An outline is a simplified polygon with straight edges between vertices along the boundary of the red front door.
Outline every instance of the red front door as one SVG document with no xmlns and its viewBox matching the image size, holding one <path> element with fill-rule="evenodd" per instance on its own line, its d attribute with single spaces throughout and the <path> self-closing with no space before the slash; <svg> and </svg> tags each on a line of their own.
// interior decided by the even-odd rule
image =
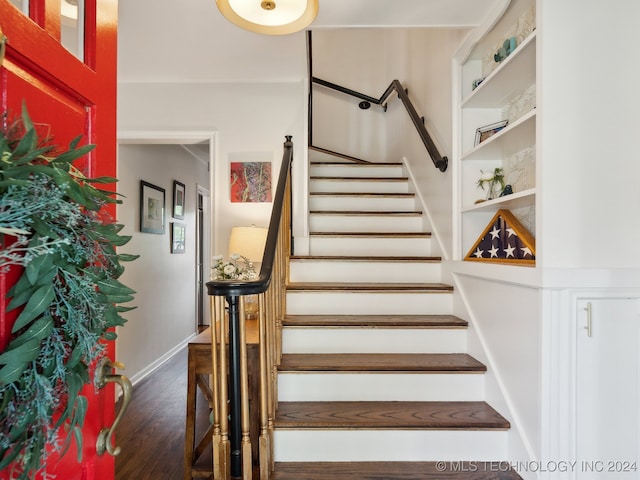
<svg viewBox="0 0 640 480">
<path fill-rule="evenodd" d="M 0 0 L 0 27 L 8 40 L 5 59 L 0 70 L 0 102 L 2 111 L 18 116 L 24 101 L 34 122 L 43 133 L 48 133 L 53 144 L 67 148 L 71 139 L 83 134 L 82 143 L 98 145 L 78 166 L 89 177 L 116 176 L 116 70 L 117 0 Z M 82 463 L 78 463 L 74 444 L 62 459 L 52 459 L 47 464 L 47 473 L 56 475 L 57 480 L 112 480 L 114 476 L 114 459 L 108 454 L 96 455 L 96 439 L 99 431 L 105 426 L 110 426 L 114 416 L 114 391 L 112 384 L 96 393 L 92 384 L 84 387 L 83 394 L 90 400 L 83 433 Z M 16 313 L 5 311 L 7 291 L 18 274 L 0 274 L 0 299 L 3 303 L 0 313 L 0 353 L 6 348 Z M 113 359 L 113 345 L 108 345 L 106 354 Z M 0 480 L 6 480 L 9 472 L 5 469 L 0 475 Z M 110 207 L 109 214 L 115 218 L 115 208 Z"/>
</svg>

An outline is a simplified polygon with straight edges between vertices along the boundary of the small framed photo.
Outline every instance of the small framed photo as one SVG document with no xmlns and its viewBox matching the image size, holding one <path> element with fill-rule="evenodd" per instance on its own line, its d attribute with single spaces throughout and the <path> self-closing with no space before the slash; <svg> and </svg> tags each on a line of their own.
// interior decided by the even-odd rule
<svg viewBox="0 0 640 480">
<path fill-rule="evenodd" d="M 506 127 L 508 123 L 508 120 L 503 120 L 498 122 L 478 128 L 476 131 L 474 146 L 476 146 L 488 139 Z"/>
<path fill-rule="evenodd" d="M 171 253 L 176 254 L 185 253 L 186 249 L 185 241 L 186 239 L 186 225 L 179 223 L 171 223 Z"/>
<path fill-rule="evenodd" d="M 144 233 L 160 234 L 164 234 L 165 230 L 165 190 L 141 179 L 140 184 L 140 231 Z"/>
<path fill-rule="evenodd" d="M 185 203 L 185 185 L 182 183 L 174 180 L 173 185 L 173 202 L 172 217 L 179 219 L 184 219 Z"/>
</svg>

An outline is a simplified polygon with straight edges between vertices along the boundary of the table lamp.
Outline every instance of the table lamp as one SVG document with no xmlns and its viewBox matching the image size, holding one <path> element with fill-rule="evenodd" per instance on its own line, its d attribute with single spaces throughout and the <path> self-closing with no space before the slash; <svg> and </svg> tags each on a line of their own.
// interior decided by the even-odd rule
<svg viewBox="0 0 640 480">
<path fill-rule="evenodd" d="M 254 265 L 256 272 L 259 273 L 265 246 L 267 234 L 267 228 L 253 226 L 233 226 L 231 230 L 229 241 L 229 255 L 234 254 L 239 254 L 250 260 Z M 257 295 L 248 295 L 245 300 L 245 315 L 246 319 L 253 319 L 257 318 L 258 310 L 258 300 Z"/>
</svg>

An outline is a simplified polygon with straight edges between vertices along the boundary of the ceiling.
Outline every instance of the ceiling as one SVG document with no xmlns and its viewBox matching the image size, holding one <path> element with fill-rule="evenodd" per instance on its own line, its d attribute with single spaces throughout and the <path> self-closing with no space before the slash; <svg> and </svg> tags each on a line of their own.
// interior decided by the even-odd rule
<svg viewBox="0 0 640 480">
<path fill-rule="evenodd" d="M 319 0 L 320 4 L 319 14 L 312 28 L 359 27 L 471 27 L 479 24 L 493 7 L 500 2 L 493 0 Z"/>
<path fill-rule="evenodd" d="M 266 36 L 244 31 L 224 19 L 215 5 L 215 0 L 137 0 L 119 2 L 119 47 L 118 78 L 120 82 L 183 82 L 293 80 L 299 78 L 300 62 L 304 65 L 305 50 L 304 33 L 281 36 Z M 319 13 L 311 29 L 347 28 L 424 28 L 467 28 L 480 24 L 491 11 L 504 5 L 509 0 L 320 0 Z"/>
</svg>

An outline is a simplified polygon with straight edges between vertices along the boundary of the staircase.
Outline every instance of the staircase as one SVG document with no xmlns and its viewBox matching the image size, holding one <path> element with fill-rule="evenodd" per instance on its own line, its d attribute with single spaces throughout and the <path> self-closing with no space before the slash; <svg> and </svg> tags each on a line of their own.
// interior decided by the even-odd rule
<svg viewBox="0 0 640 480">
<path fill-rule="evenodd" d="M 290 283 L 287 289 L 287 316 L 283 324 L 283 356 L 278 375 L 278 405 L 274 436 L 275 480 L 398 479 L 520 479 L 502 460 L 507 459 L 507 433 L 509 422 L 484 401 L 484 365 L 465 353 L 467 322 L 452 315 L 452 286 L 441 283 L 440 258 L 431 256 L 431 240 L 424 214 L 416 209 L 416 200 L 401 164 L 365 164 L 326 161 L 310 163 L 310 255 L 290 257 Z"/>
</svg>

